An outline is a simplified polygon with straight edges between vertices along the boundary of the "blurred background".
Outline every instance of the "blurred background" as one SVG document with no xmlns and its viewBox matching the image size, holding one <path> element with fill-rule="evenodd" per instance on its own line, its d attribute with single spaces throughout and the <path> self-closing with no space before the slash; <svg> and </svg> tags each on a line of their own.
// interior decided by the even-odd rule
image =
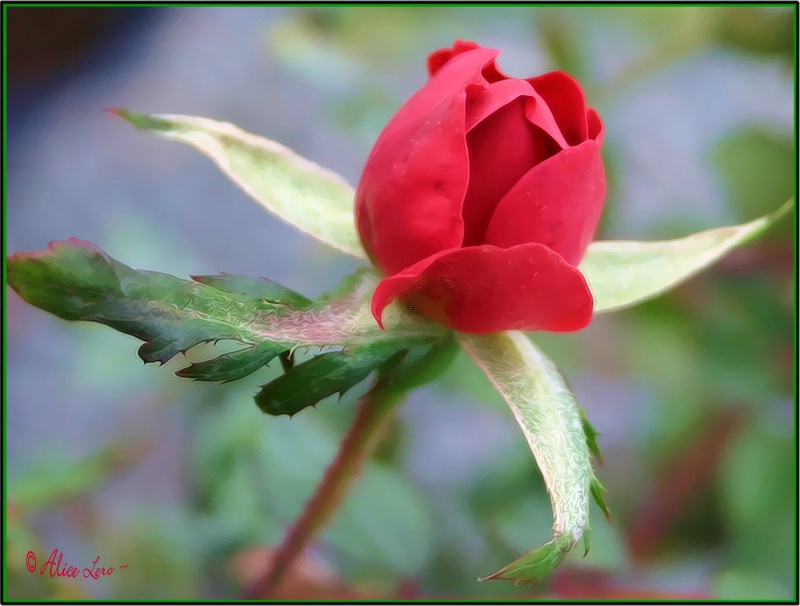
<svg viewBox="0 0 800 606">
<path fill-rule="evenodd" d="M 356 182 L 371 145 L 390 116 L 426 79 L 425 56 L 461 37 L 501 49 L 500 67 L 518 78 L 561 68 L 577 77 L 604 118 L 610 191 L 599 239 L 660 239 L 757 218 L 792 196 L 795 174 L 793 74 L 796 7 L 360 7 L 300 6 L 219 8 L 6 8 L 8 56 L 7 254 L 44 248 L 52 239 L 85 238 L 127 265 L 185 276 L 223 272 L 269 277 L 309 296 L 319 295 L 358 266 L 268 215 L 194 150 L 153 138 L 102 112 L 103 108 L 210 116 L 275 139 Z M 628 311 L 598 316 L 586 331 L 565 335 L 537 334 L 534 339 L 559 365 L 599 433 L 605 463 L 598 470 L 613 515 L 610 526 L 594 505 L 592 552 L 571 554 L 553 576 L 535 588 L 475 581 L 548 539 L 553 519 L 541 477 L 508 409 L 467 357 L 460 356 L 442 380 L 411 395 L 384 446 L 338 514 L 284 586 L 285 597 L 339 598 L 788 599 L 796 596 L 797 487 L 794 220 L 786 219 L 766 235 L 667 295 Z M 172 375 L 186 360 L 146 368 L 136 356 L 137 341 L 101 326 L 67 323 L 27 305 L 8 288 L 6 445 L 7 599 L 193 599 L 234 597 L 256 573 L 312 491 L 354 414 L 352 398 L 328 401 L 291 419 L 261 416 L 251 396 L 278 371 L 270 368 L 229 386 L 195 384 Z M 26 570 L 26 553 L 33 550 L 40 567 L 55 548 L 80 569 L 100 555 L 100 566 L 127 566 L 100 580 L 43 578 Z"/>
</svg>

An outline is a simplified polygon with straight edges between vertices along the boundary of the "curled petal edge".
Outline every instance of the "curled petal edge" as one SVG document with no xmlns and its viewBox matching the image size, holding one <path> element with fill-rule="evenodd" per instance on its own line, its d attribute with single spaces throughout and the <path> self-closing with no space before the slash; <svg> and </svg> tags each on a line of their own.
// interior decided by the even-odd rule
<svg viewBox="0 0 800 606">
<path fill-rule="evenodd" d="M 584 329 L 592 320 L 593 298 L 586 279 L 578 269 L 570 265 L 557 253 L 538 243 L 527 243 L 507 248 L 484 245 L 442 251 L 382 280 L 373 294 L 370 310 L 381 328 L 383 310 L 397 298 L 427 318 L 457 331 L 474 334 L 483 334 L 505 330 L 568 332 Z"/>
</svg>

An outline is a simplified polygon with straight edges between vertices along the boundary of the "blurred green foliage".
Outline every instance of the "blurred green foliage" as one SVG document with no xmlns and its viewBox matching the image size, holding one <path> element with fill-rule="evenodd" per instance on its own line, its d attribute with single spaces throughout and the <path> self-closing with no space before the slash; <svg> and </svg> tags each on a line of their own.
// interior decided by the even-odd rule
<svg viewBox="0 0 800 606">
<path fill-rule="evenodd" d="M 542 335 L 536 339 L 569 378 L 581 377 L 577 398 L 599 430 L 606 463 L 597 473 L 609 489 L 610 526 L 595 508 L 591 553 L 571 555 L 550 581 L 534 589 L 473 581 L 548 538 L 552 515 L 545 490 L 521 435 L 511 440 L 464 481 L 433 486 L 408 479 L 406 445 L 414 443 L 405 422 L 398 420 L 389 442 L 315 546 L 312 555 L 336 573 L 316 577 L 332 598 L 342 595 L 340 581 L 353 590 L 390 597 L 498 598 L 536 596 L 593 598 L 706 596 L 721 599 L 791 599 L 796 586 L 797 438 L 793 403 L 796 375 L 795 223 L 786 219 L 770 233 L 669 294 L 634 309 L 597 320 L 589 330 L 575 335 Z M 240 384 L 179 389 L 190 419 L 183 464 L 187 480 L 185 500 L 176 507 L 83 524 L 87 552 L 130 564 L 105 586 L 47 582 L 23 569 L 26 550 L 45 553 L 36 532 L 48 515 L 76 517 L 76 501 L 98 510 L 93 494 L 105 485 L 123 478 L 141 457 L 146 435 L 124 436 L 141 448 L 108 447 L 83 460 L 53 459 L 24 469 L 9 483 L 6 544 L 8 598 L 49 599 L 108 597 L 119 599 L 231 597 L 244 585 L 233 558 L 251 548 L 276 546 L 318 481 L 350 419 L 358 389 L 290 419 L 263 417 L 250 398 L 274 368 Z M 586 82 L 588 96 L 610 112 L 630 88 L 660 79 L 667 69 L 721 53 L 793 73 L 796 8 L 741 6 L 691 7 L 347 7 L 288 7 L 274 29 L 265 33 L 265 52 L 294 77 L 303 78 L 326 95 L 331 122 L 355 139 L 370 141 L 411 90 L 395 82 L 405 69 L 424 82 L 424 54 L 460 36 L 500 47 L 505 36 Z M 722 189 L 731 223 L 749 220 L 776 208 L 793 193 L 797 157 L 792 132 L 744 122 L 717 139 L 701 141 L 709 156 L 706 168 Z M 510 416 L 498 394 L 465 356 L 460 355 L 432 392 L 435 399 L 462 399 L 464 414 L 479 414 L 489 421 Z M 619 177 L 632 169 L 621 158 L 613 130 L 605 145 L 612 186 L 603 231 L 615 228 Z M 600 76 L 596 71 L 596 41 L 616 36 L 633 41 L 620 69 Z M 618 387 L 618 395 L 636 401 L 610 412 L 594 401 L 593 385 L 600 377 Z M 700 210 L 696 216 L 675 218 L 695 230 L 710 227 Z M 122 382 L 131 359 L 113 370 Z M 464 451 L 481 438 L 464 436 Z M 588 588 L 579 581 L 589 572 L 595 575 Z M 115 384 L 104 372 L 103 385 Z M 627 433 L 612 431 L 619 422 Z"/>
</svg>

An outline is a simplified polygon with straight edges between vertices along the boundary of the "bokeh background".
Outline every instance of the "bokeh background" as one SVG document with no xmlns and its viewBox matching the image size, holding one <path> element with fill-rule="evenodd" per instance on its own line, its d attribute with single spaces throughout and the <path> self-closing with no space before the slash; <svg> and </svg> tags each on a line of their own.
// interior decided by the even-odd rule
<svg viewBox="0 0 800 606">
<path fill-rule="evenodd" d="M 6 8 L 8 57 L 7 253 L 42 249 L 51 240 L 75 236 L 92 242 L 127 265 L 182 275 L 224 272 L 267 276 L 309 296 L 319 295 L 357 267 L 353 260 L 337 255 L 265 213 L 195 151 L 150 137 L 102 112 L 105 107 L 214 117 L 274 139 L 355 182 L 372 143 L 395 109 L 425 81 L 426 54 L 461 37 L 502 49 L 501 69 L 519 78 L 561 68 L 578 77 L 606 122 L 605 156 L 611 182 L 601 239 L 661 239 L 748 220 L 775 209 L 792 194 L 795 180 L 794 57 L 796 7 L 592 7 L 300 6 L 219 8 Z M 586 559 L 576 553 L 537 588 L 474 581 L 549 538 L 552 514 L 540 475 L 508 409 L 471 362 L 462 355 L 439 382 L 412 394 L 376 459 L 284 588 L 287 597 L 796 599 L 797 482 L 794 219 L 786 219 L 768 234 L 667 295 L 633 309 L 596 318 L 585 332 L 534 337 L 557 362 L 598 430 L 605 461 L 598 471 L 612 512 L 611 525 L 593 508 L 593 547 Z M 230 386 L 197 385 L 171 375 L 185 360 L 160 368 L 138 361 L 135 340 L 99 326 L 67 323 L 24 304 L 10 288 L 7 292 L 6 518 L 6 598 L 233 598 L 254 575 L 313 489 L 354 414 L 352 398 L 328 401 L 291 419 L 262 416 L 250 397 L 277 371 L 269 368 Z M 100 580 L 44 579 L 26 570 L 26 552 L 34 551 L 40 566 L 55 548 L 81 569 L 99 555 L 100 565 L 128 567 Z"/>
</svg>

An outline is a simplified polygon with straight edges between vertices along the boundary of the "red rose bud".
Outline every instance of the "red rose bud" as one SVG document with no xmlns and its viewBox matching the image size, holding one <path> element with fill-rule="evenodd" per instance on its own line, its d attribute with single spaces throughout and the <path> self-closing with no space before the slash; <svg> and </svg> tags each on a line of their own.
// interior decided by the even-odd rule
<svg viewBox="0 0 800 606">
<path fill-rule="evenodd" d="M 439 49 L 428 58 L 430 79 L 394 116 L 380 135 L 366 163 L 356 192 L 356 223 L 360 238 L 371 259 L 386 275 L 374 292 L 371 308 L 380 325 L 383 309 L 397 297 L 427 317 L 461 332 L 482 333 L 513 329 L 567 332 L 584 328 L 592 320 L 593 298 L 585 278 L 577 267 L 596 231 L 607 187 L 600 152 L 604 126 L 596 110 L 587 107 L 581 85 L 562 71 L 527 79 L 508 78 L 495 65 L 499 51 L 458 40 L 452 49 Z"/>
</svg>

